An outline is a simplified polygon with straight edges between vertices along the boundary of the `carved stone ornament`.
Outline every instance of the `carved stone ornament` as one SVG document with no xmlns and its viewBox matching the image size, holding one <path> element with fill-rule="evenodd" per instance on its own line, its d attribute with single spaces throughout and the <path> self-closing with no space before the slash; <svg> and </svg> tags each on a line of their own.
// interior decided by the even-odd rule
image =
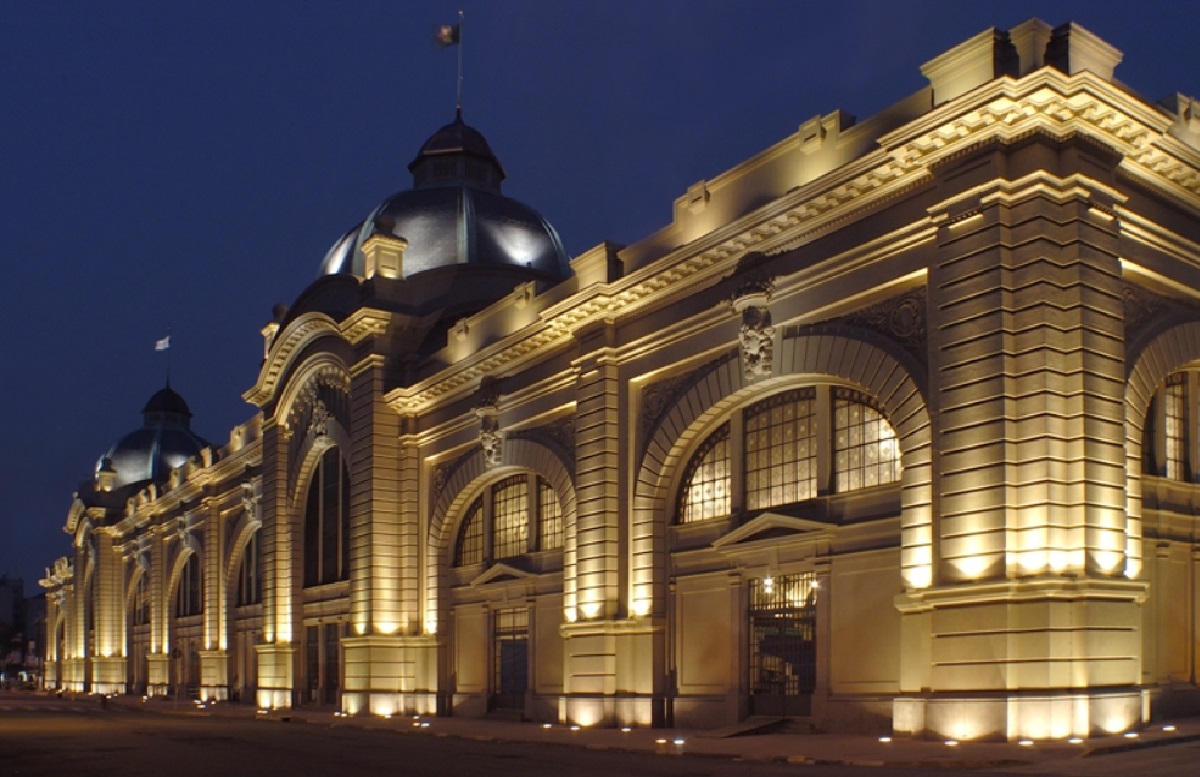
<svg viewBox="0 0 1200 777">
<path fill-rule="evenodd" d="M 243 508 L 245 512 L 248 524 L 255 525 L 261 525 L 261 479 L 257 479 L 250 481 L 244 481 L 241 485 L 241 499 Z"/>
<path fill-rule="evenodd" d="M 771 324 L 771 318 L 767 303 L 769 299 L 769 284 L 766 288 L 752 287 L 744 290 L 733 302 L 734 310 L 742 315 L 742 322 L 739 332 L 739 342 L 745 379 L 750 382 L 769 377 L 772 371 L 773 345 L 774 328 Z"/>
<path fill-rule="evenodd" d="M 190 533 L 192 528 L 191 523 L 190 516 L 185 514 L 178 517 L 175 528 L 178 538 L 182 544 L 186 546 L 190 544 Z"/>
<path fill-rule="evenodd" d="M 480 442 L 483 450 L 486 466 L 490 468 L 501 465 L 503 452 L 503 434 L 500 428 L 498 416 L 500 396 L 498 382 L 493 378 L 487 377 L 482 380 L 477 393 L 477 404 L 475 412 L 480 421 Z"/>
<path fill-rule="evenodd" d="M 331 417 L 329 412 L 323 401 L 317 399 L 313 405 L 307 435 L 308 439 L 312 440 L 328 435 L 328 423 Z"/>
<path fill-rule="evenodd" d="M 480 408 L 476 411 L 481 421 L 480 441 L 484 456 L 486 466 L 490 468 L 498 466 L 502 463 L 503 451 L 503 434 L 499 426 L 498 417 L 493 409 Z"/>
</svg>

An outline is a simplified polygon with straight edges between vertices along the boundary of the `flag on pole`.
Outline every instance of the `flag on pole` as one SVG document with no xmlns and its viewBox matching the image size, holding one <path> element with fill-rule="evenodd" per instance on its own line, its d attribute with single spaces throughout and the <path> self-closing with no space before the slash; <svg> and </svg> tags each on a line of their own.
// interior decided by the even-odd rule
<svg viewBox="0 0 1200 777">
<path fill-rule="evenodd" d="M 170 345 L 170 335 L 166 336 L 166 337 L 156 340 L 155 345 L 155 351 L 164 351 L 169 349 Z"/>
<path fill-rule="evenodd" d="M 435 31 L 435 42 L 443 48 L 459 44 L 461 33 L 461 24 L 445 24 L 437 27 Z"/>
</svg>

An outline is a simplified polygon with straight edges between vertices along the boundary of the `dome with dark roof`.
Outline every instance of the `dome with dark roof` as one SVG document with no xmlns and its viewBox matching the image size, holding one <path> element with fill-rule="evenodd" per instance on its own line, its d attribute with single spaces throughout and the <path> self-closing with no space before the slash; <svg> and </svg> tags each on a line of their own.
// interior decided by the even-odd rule
<svg viewBox="0 0 1200 777">
<path fill-rule="evenodd" d="M 413 188 L 389 197 L 362 222 L 342 236 L 327 253 L 321 268 L 322 274 L 350 273 L 361 277 L 364 273 L 363 242 L 377 232 L 407 240 L 402 262 L 402 277 L 444 267 L 459 265 L 507 265 L 525 268 L 556 281 L 569 275 L 568 259 L 556 231 L 537 211 L 501 193 L 501 182 L 507 176 L 482 133 L 463 122 L 460 111 L 453 122 L 437 130 L 424 144 L 409 168 L 413 176 Z"/>
<path fill-rule="evenodd" d="M 114 472 L 112 488 L 116 489 L 126 485 L 150 481 L 164 481 L 171 469 L 181 466 L 210 444 L 190 429 L 191 411 L 185 400 L 168 385 L 154 394 L 143 407 L 143 427 L 124 435 L 96 463 L 96 472 Z"/>
</svg>

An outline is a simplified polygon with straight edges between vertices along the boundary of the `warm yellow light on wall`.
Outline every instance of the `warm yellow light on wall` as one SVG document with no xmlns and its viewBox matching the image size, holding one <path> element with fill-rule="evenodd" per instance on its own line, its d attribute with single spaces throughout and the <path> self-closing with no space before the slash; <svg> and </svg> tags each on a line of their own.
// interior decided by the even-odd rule
<svg viewBox="0 0 1200 777">
<path fill-rule="evenodd" d="M 644 617 L 650 612 L 650 602 L 645 599 L 639 599 L 634 601 L 631 607 L 631 610 L 635 617 Z"/>
<path fill-rule="evenodd" d="M 988 565 L 988 559 L 981 555 L 974 555 L 952 560 L 952 565 L 966 578 L 973 579 L 982 576 Z"/>
<path fill-rule="evenodd" d="M 906 570 L 905 577 L 907 583 L 911 588 L 918 589 L 928 588 L 932 583 L 932 571 L 927 565 Z"/>
<path fill-rule="evenodd" d="M 431 635 L 436 634 L 438 629 L 438 623 L 436 613 L 430 613 L 426 615 L 424 623 L 424 629 L 426 634 Z"/>
<path fill-rule="evenodd" d="M 394 635 L 398 629 L 398 623 L 387 621 L 376 623 L 376 630 L 380 633 L 386 635 Z"/>
<path fill-rule="evenodd" d="M 1092 557 L 1098 569 L 1104 572 L 1112 573 L 1117 571 L 1124 559 L 1121 552 L 1111 551 L 1093 550 Z"/>
<path fill-rule="evenodd" d="M 586 619 L 592 619 L 597 617 L 600 611 L 600 602 L 588 602 L 580 605 L 579 609 L 582 615 Z"/>
</svg>

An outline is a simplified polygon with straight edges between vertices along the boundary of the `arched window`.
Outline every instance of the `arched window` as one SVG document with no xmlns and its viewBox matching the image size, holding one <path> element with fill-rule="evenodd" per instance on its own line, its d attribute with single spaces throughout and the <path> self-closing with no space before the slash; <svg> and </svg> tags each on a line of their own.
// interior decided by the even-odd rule
<svg viewBox="0 0 1200 777">
<path fill-rule="evenodd" d="M 260 603 L 262 599 L 261 554 L 259 539 L 261 531 L 255 531 L 247 543 L 239 568 L 236 595 L 236 606 L 242 606 Z"/>
<path fill-rule="evenodd" d="M 834 452 L 835 456 L 836 492 L 845 492 L 898 481 L 900 476 L 899 448 L 894 431 L 882 414 L 868 403 L 859 392 L 840 388 L 835 391 Z"/>
<path fill-rule="evenodd" d="M 724 516 L 730 514 L 730 454 L 729 435 L 730 425 L 727 421 L 716 432 L 709 436 L 693 456 L 684 475 L 684 486 L 680 491 L 678 510 L 679 522 L 686 523 Z"/>
<path fill-rule="evenodd" d="M 524 476 L 513 476 L 492 486 L 492 540 L 493 558 L 501 559 L 519 556 L 528 551 L 528 515 L 529 511 L 528 494 L 528 479 Z"/>
<path fill-rule="evenodd" d="M 560 549 L 563 544 L 562 510 L 555 490 L 545 482 L 539 479 L 538 483 L 539 501 L 539 515 L 538 550 Z"/>
<path fill-rule="evenodd" d="M 468 507 L 459 529 L 453 560 L 453 566 L 464 566 L 518 557 L 534 551 L 562 548 L 562 514 L 557 495 L 548 483 L 534 475 L 522 474 L 508 477 L 491 485 Z"/>
<path fill-rule="evenodd" d="M 1197 437 L 1196 386 L 1198 373 L 1190 371 L 1172 373 L 1152 398 L 1145 423 L 1145 433 L 1143 445 L 1144 472 L 1174 480 L 1191 481 L 1194 467 L 1190 453 Z"/>
<path fill-rule="evenodd" d="M 304 585 L 308 587 L 347 579 L 349 575 L 349 560 L 350 488 L 348 471 L 337 447 L 325 451 L 314 470 L 309 484 L 305 506 L 304 539 Z"/>
<path fill-rule="evenodd" d="M 483 497 L 481 496 L 472 503 L 463 521 L 456 547 L 454 566 L 462 566 L 481 563 L 483 559 Z"/>
<path fill-rule="evenodd" d="M 196 553 L 190 553 L 187 559 L 176 588 L 175 605 L 175 616 L 180 617 L 192 616 L 201 614 L 203 609 L 202 573 L 200 561 Z"/>
<path fill-rule="evenodd" d="M 137 626 L 146 624 L 150 622 L 150 609 L 149 582 L 147 574 L 142 574 L 138 579 L 135 589 L 131 611 L 132 625 Z"/>
<path fill-rule="evenodd" d="M 726 421 L 699 444 L 684 468 L 676 503 L 676 523 L 689 523 L 794 504 L 835 493 L 844 493 L 900 481 L 900 450 L 893 427 L 861 392 L 823 385 L 782 392 L 752 404 Z"/>
</svg>

